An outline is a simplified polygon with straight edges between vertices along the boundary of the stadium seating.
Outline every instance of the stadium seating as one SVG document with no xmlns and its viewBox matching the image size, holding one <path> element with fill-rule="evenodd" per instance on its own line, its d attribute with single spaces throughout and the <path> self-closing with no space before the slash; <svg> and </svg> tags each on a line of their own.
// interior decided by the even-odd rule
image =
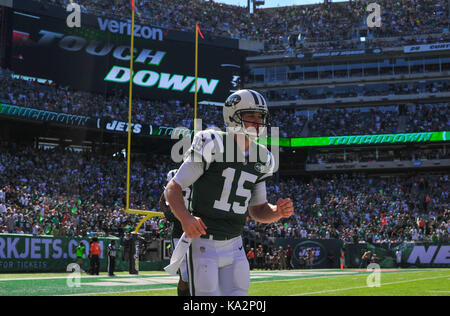
<svg viewBox="0 0 450 316">
<path fill-rule="evenodd" d="M 280 129 L 280 137 L 300 137 L 305 126 L 310 127 L 305 136 L 353 135 L 404 132 L 420 132 L 443 131 L 450 129 L 449 110 L 447 103 L 427 104 L 418 103 L 409 109 L 401 126 L 398 125 L 401 118 L 397 105 L 372 107 L 352 107 L 332 109 L 313 109 L 306 110 L 299 107 L 295 109 L 283 107 L 270 109 L 270 117 L 271 125 Z M 50 111 L 125 121 L 128 120 L 127 96 L 116 91 L 113 96 L 108 96 L 65 88 L 54 85 L 45 85 L 32 81 L 26 81 L 12 78 L 10 72 L 3 71 L 0 87 L 0 99 L 3 103 Z M 133 103 L 133 122 L 140 123 L 153 123 L 158 125 L 181 126 L 193 129 L 194 109 L 192 105 L 178 101 L 147 100 L 134 98 Z M 223 123 L 222 108 L 214 106 L 199 105 L 198 117 L 203 119 L 203 128 L 216 127 L 223 129 Z M 440 85 L 431 85 L 424 87 L 424 91 L 448 91 L 447 83 Z M 402 83 L 393 85 L 393 89 L 400 89 Z M 420 93 L 423 91 L 411 91 L 408 93 Z M 269 102 L 273 101 L 271 94 L 268 98 Z"/>
<path fill-rule="evenodd" d="M 296 208 L 295 215 L 291 218 L 269 225 L 261 225 L 251 220 L 246 224 L 246 231 L 263 232 L 270 237 L 301 237 L 304 233 L 307 238 L 339 238 L 348 242 L 358 240 L 377 243 L 382 242 L 429 241 L 433 238 L 447 241 L 450 230 L 449 209 L 449 180 L 447 174 L 425 176 L 396 176 L 385 179 L 374 176 L 315 176 L 310 179 L 283 179 L 278 182 L 273 181 L 268 184 L 268 200 L 274 201 L 280 192 L 293 198 Z M 136 224 L 137 217 L 123 214 L 125 190 L 125 173 L 126 165 L 123 157 L 91 152 L 80 153 L 59 149 L 35 149 L 26 146 L 2 147 L 0 153 L 0 191 L 5 194 L 0 194 L 0 233 L 24 233 L 84 236 L 116 234 L 121 236 Z M 167 157 L 154 155 L 150 158 L 143 157 L 132 164 L 131 206 L 142 209 L 157 210 L 157 203 L 165 182 L 166 172 L 176 166 Z M 170 236 L 169 226 L 164 219 L 157 219 L 147 222 L 144 228 L 154 236 L 164 238 Z M 416 223 L 419 218 L 425 220 L 426 226 L 421 230 Z"/>
<path fill-rule="evenodd" d="M 450 41 L 448 0 L 377 1 L 383 11 L 382 27 L 368 28 L 366 22 L 368 0 L 262 9 L 250 14 L 246 8 L 200 0 L 138 0 L 136 4 L 138 21 L 172 30 L 193 32 L 193 25 L 199 21 L 204 35 L 264 42 L 263 56 L 286 55 L 353 49 L 397 48 L 401 46 Z M 294 199 L 295 213 L 293 217 L 268 225 L 262 225 L 248 219 L 244 233 L 260 233 L 267 237 L 336 238 L 349 242 L 394 243 L 408 241 L 448 241 L 450 232 L 449 187 L 448 174 L 441 171 L 422 175 L 375 175 L 339 172 L 333 175 L 307 174 L 300 177 L 278 177 L 267 184 L 269 201 L 275 202 L 280 193 Z M 90 151 L 76 152 L 60 147 L 45 149 L 44 145 L 20 144 L 2 140 L 0 147 L 0 233 L 20 233 L 64 235 L 68 236 L 121 235 L 133 228 L 141 217 L 123 213 L 126 192 L 125 159 L 121 152 L 107 146 Z M 435 79 L 416 78 L 390 83 L 382 82 L 384 75 L 390 75 L 394 66 L 389 63 L 391 69 L 361 70 L 330 73 L 325 71 L 311 79 L 322 82 L 317 85 L 293 88 L 280 82 L 290 81 L 296 84 L 301 80 L 295 77 L 261 79 L 257 74 L 250 74 L 243 83 L 253 85 L 276 85 L 263 92 L 269 102 L 281 102 L 282 106 L 270 106 L 270 119 L 272 126 L 280 127 L 281 137 L 295 137 L 448 131 L 450 126 L 448 101 L 424 102 L 414 99 L 421 94 L 449 92 L 449 82 L 444 77 Z M 127 92 L 117 90 L 102 94 L 76 90 L 53 83 L 44 84 L 15 78 L 10 70 L 0 69 L 0 103 L 55 112 L 126 121 L 128 117 Z M 149 155 L 137 153 L 131 172 L 131 207 L 139 209 L 158 210 L 157 203 L 164 186 L 167 171 L 178 166 L 161 154 Z M 148 100 L 134 96 L 132 122 L 193 128 L 193 105 L 177 100 Z M 331 152 L 319 153 L 304 152 L 304 164 L 321 164 L 352 161 L 383 160 L 449 159 L 449 150 L 397 148 L 380 150 L 376 157 L 351 151 L 345 160 Z M 130 18 L 130 0 L 77 0 L 85 13 Z M 362 103 L 320 107 L 312 103 L 353 98 L 383 97 L 409 95 L 409 102 L 393 102 L 368 105 Z M 204 119 L 203 127 L 223 127 L 222 108 L 211 105 L 199 105 L 199 117 Z M 156 237 L 165 238 L 170 237 L 170 225 L 161 217 L 145 222 L 143 229 Z M 44 5 L 49 4 L 65 7 L 70 0 L 37 0 Z M 358 82 L 362 70 L 371 76 L 379 76 L 376 82 Z M 336 86 L 324 82 L 336 78 L 354 81 Z M 426 71 L 424 66 L 420 69 L 411 68 L 411 73 L 419 76 Z M 298 105 L 295 101 L 312 101 L 310 106 Z"/>
<path fill-rule="evenodd" d="M 251 15 L 247 8 L 201 0 L 142 0 L 137 2 L 137 16 L 142 22 L 172 29 L 192 32 L 196 22 L 200 21 L 205 34 L 209 33 L 218 36 L 252 40 L 265 41 L 267 51 L 285 51 L 289 46 L 288 38 L 292 34 L 301 35 L 300 43 L 309 50 L 352 49 L 360 43 L 360 30 L 367 30 L 367 47 L 387 47 L 407 43 L 426 43 L 429 39 L 420 39 L 416 35 L 441 34 L 448 29 L 448 8 L 446 0 L 418 0 L 413 2 L 382 0 L 377 2 L 381 8 L 383 16 L 381 27 L 367 29 L 366 18 L 368 14 L 366 10 L 370 1 L 359 0 L 346 2 L 283 7 L 266 9 L 259 9 Z M 124 0 L 97 1 L 93 0 L 77 0 L 84 12 L 102 15 L 115 15 L 130 19 L 131 13 L 130 1 Z M 70 0 L 38 0 L 42 2 L 66 7 Z M 385 38 L 397 38 L 394 42 Z"/>
</svg>

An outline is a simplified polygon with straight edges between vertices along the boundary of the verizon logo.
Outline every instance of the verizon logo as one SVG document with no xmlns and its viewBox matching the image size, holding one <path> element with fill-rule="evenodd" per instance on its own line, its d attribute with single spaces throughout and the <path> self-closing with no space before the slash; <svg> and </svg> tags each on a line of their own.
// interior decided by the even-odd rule
<svg viewBox="0 0 450 316">
<path fill-rule="evenodd" d="M 131 20 L 123 21 L 119 21 L 115 20 L 105 19 L 98 17 L 97 19 L 100 30 L 104 31 L 108 31 L 112 33 L 117 33 L 122 34 L 131 35 L 132 26 L 131 25 Z M 163 41 L 163 35 L 165 35 L 162 29 L 158 28 L 154 28 L 147 26 L 143 26 L 135 23 L 134 28 L 134 36 L 138 38 L 150 39 L 155 40 Z"/>
</svg>

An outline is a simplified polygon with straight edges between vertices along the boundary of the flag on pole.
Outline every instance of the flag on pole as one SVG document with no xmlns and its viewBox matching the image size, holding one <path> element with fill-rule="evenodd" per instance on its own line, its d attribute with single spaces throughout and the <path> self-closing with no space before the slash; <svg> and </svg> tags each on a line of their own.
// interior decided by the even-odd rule
<svg viewBox="0 0 450 316">
<path fill-rule="evenodd" d="M 131 0 L 132 2 L 132 10 L 135 11 L 135 0 Z"/>
<path fill-rule="evenodd" d="M 204 38 L 204 37 L 201 32 L 198 24 L 196 24 L 197 30 L 199 34 L 202 38 L 203 40 Z"/>
</svg>

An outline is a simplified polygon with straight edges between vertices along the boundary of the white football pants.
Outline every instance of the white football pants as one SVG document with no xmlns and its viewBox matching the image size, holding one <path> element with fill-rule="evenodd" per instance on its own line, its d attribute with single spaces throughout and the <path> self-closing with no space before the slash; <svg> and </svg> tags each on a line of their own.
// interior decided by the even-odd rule
<svg viewBox="0 0 450 316">
<path fill-rule="evenodd" d="M 250 282 L 250 271 L 241 236 L 225 241 L 221 241 L 199 238 L 194 238 L 188 252 L 188 272 L 191 295 L 196 296 L 247 296 Z"/>
</svg>

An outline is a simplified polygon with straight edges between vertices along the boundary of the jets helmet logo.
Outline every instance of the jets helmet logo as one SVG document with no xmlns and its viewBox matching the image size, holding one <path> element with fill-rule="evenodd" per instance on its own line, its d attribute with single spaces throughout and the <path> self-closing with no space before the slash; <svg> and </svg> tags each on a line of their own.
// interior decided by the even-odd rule
<svg viewBox="0 0 450 316">
<path fill-rule="evenodd" d="M 228 107 L 234 106 L 240 102 L 241 100 L 241 96 L 236 94 L 231 94 L 233 95 L 229 96 L 225 103 L 225 106 Z"/>
<path fill-rule="evenodd" d="M 263 173 L 264 167 L 261 163 L 259 163 L 259 162 L 254 165 L 255 170 L 261 173 Z"/>
</svg>

